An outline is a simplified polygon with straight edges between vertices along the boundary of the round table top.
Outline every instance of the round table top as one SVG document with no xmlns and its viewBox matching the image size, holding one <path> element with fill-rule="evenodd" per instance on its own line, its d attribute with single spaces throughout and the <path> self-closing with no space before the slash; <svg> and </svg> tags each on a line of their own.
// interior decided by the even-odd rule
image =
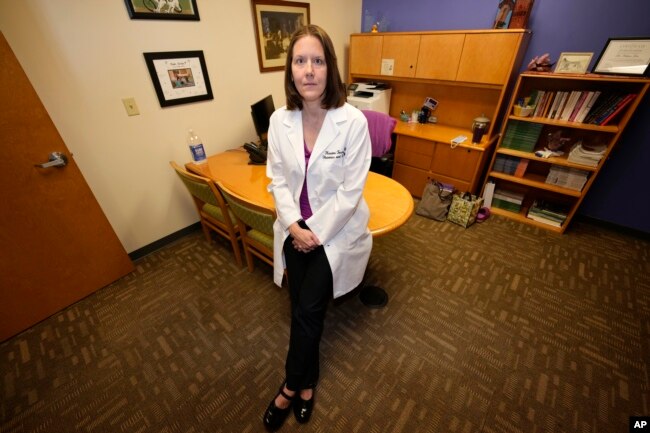
<svg viewBox="0 0 650 433">
<path fill-rule="evenodd" d="M 186 167 L 189 171 L 221 182 L 227 187 L 248 200 L 269 208 L 274 208 L 274 202 L 272 196 L 267 189 L 270 180 L 266 176 L 266 165 L 248 165 L 248 153 L 242 148 L 227 151 L 208 157 L 207 162 L 202 164 L 187 163 Z M 396 229 L 406 222 L 412 214 L 414 206 L 414 201 L 407 189 L 392 179 L 373 172 L 369 172 L 364 193 L 365 198 L 370 210 L 369 228 L 374 237 L 380 236 Z"/>
</svg>

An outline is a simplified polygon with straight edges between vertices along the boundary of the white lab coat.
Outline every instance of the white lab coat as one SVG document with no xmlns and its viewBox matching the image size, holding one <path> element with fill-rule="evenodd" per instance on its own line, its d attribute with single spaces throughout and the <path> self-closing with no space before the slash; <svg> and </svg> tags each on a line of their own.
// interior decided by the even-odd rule
<svg viewBox="0 0 650 433">
<path fill-rule="evenodd" d="M 356 288 L 362 281 L 372 247 L 372 237 L 368 228 L 369 210 L 363 195 L 364 188 L 371 160 L 371 145 L 366 118 L 358 109 L 346 103 L 342 107 L 328 111 L 311 154 L 307 176 L 309 200 L 313 215 L 305 222 L 323 244 L 333 275 L 333 298 L 341 296 Z M 274 283 L 281 285 L 285 267 L 283 245 L 289 233 L 288 226 L 301 219 L 299 200 L 305 175 L 304 142 L 302 124 L 302 112 L 298 110 L 290 111 L 284 107 L 275 111 L 271 117 L 268 138 L 267 176 L 272 180 L 268 188 L 273 196 L 278 217 L 274 224 Z"/>
</svg>

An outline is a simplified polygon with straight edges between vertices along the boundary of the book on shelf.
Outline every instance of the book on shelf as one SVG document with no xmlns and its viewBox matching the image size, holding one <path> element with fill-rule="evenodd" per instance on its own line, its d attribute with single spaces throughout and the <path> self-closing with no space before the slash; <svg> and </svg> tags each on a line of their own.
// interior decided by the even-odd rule
<svg viewBox="0 0 650 433">
<path fill-rule="evenodd" d="M 529 209 L 527 215 L 528 218 L 536 221 L 552 225 L 556 227 L 561 227 L 567 217 L 568 213 L 566 207 L 555 203 L 539 199 L 536 199 Z"/>
<path fill-rule="evenodd" d="M 547 94 L 546 101 L 544 102 L 543 111 L 538 115 L 541 117 L 548 117 L 553 101 L 555 97 L 556 93 L 555 91 L 548 91 Z"/>
<path fill-rule="evenodd" d="M 630 93 L 623 99 L 599 118 L 597 121 L 599 125 L 603 126 L 606 125 L 630 103 L 636 98 L 636 94 Z"/>
<path fill-rule="evenodd" d="M 591 145 L 584 144 L 582 141 L 577 141 L 572 147 L 566 160 L 573 163 L 596 167 L 600 161 L 604 156 L 607 149 L 607 146 L 603 144 Z"/>
<path fill-rule="evenodd" d="M 566 92 L 562 91 L 557 91 L 555 95 L 554 100 L 547 117 L 550 119 L 555 119 L 558 112 L 562 103 L 562 101 L 566 96 Z"/>
<path fill-rule="evenodd" d="M 512 156 L 506 155 L 497 155 L 493 166 L 493 170 L 507 174 L 512 175 L 514 174 L 518 165 L 520 161 L 520 158 Z"/>
<path fill-rule="evenodd" d="M 492 205 L 498 208 L 514 212 L 519 212 L 524 199 L 524 194 L 500 188 L 495 188 L 492 199 Z"/>
<path fill-rule="evenodd" d="M 590 91 L 586 100 L 582 107 L 580 109 L 575 118 L 575 122 L 583 123 L 585 118 L 596 102 L 602 91 Z"/>
<path fill-rule="evenodd" d="M 562 111 L 558 117 L 558 120 L 568 120 L 574 108 L 581 93 L 580 91 L 571 91 L 567 97 L 566 102 L 564 106 Z"/>
<path fill-rule="evenodd" d="M 588 179 L 589 172 L 584 170 L 574 168 L 555 165 L 552 165 L 549 170 L 545 183 L 550 185 L 554 185 L 578 191 L 581 191 Z"/>
<path fill-rule="evenodd" d="M 625 94 L 618 92 L 608 92 L 602 94 L 597 103 L 595 104 L 587 115 L 583 123 L 596 124 L 596 120 L 618 103 L 625 97 Z"/>
<path fill-rule="evenodd" d="M 586 101 L 588 97 L 590 92 L 586 91 L 581 91 L 576 103 L 570 115 L 569 116 L 568 121 L 573 122 L 575 122 L 578 113 Z"/>
<path fill-rule="evenodd" d="M 521 158 L 518 164 L 517 163 L 516 169 L 514 173 L 514 176 L 519 177 L 523 177 L 528 166 L 529 162 L 529 160 L 525 158 Z"/>
<path fill-rule="evenodd" d="M 535 105 L 535 108 L 532 115 L 534 117 L 540 117 L 542 112 L 543 112 L 544 106 L 548 97 L 549 92 L 542 90 L 538 91 L 538 96 L 539 96 Z"/>
<path fill-rule="evenodd" d="M 532 152 L 539 138 L 543 125 L 529 122 L 513 120 L 514 121 L 509 122 L 502 141 L 501 143 L 501 147 L 528 152 Z"/>
</svg>

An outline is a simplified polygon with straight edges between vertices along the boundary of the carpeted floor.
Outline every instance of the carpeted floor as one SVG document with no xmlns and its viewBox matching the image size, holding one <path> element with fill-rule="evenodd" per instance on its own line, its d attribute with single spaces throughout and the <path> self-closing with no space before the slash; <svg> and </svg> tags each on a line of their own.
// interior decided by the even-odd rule
<svg viewBox="0 0 650 433">
<path fill-rule="evenodd" d="M 375 240 L 366 282 L 384 287 L 391 297 L 384 309 L 368 309 L 354 296 L 330 304 L 321 348 L 322 366 L 314 416 L 308 425 L 299 426 L 291 417 L 281 431 L 390 433 L 441 432 L 527 433 L 532 432 L 626 432 L 630 415 L 650 415 L 650 242 L 576 220 L 565 235 L 557 235 L 495 216 L 468 229 L 415 216 L 396 232 Z M 136 262 L 137 271 L 0 345 L 1 396 L 0 432 L 262 432 L 261 414 L 281 383 L 288 339 L 289 305 L 287 291 L 272 285 L 270 267 L 258 261 L 254 273 L 236 267 L 227 243 L 219 239 L 209 245 L 198 231 Z"/>
</svg>

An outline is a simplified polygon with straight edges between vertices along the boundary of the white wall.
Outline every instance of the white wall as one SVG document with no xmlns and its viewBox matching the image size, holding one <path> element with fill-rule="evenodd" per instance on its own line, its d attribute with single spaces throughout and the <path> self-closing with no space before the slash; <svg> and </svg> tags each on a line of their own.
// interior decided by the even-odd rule
<svg viewBox="0 0 650 433">
<path fill-rule="evenodd" d="M 248 0 L 223 1 L 197 0 L 201 21 L 130 20 L 124 1 L 88 0 L 0 0 L 0 29 L 22 65 L 127 252 L 133 251 L 192 224 L 198 220 L 188 195 L 168 165 L 168 161 L 187 162 L 190 158 L 185 141 L 187 129 L 191 127 L 202 137 L 208 154 L 220 152 L 256 138 L 250 115 L 250 104 L 271 93 L 277 106 L 284 105 L 283 71 L 260 73 L 257 58 L 251 4 Z M 160 107 L 142 52 L 203 50 L 215 100 L 164 108 Z M 325 28 L 333 39 L 342 76 L 346 77 L 349 34 L 360 31 L 361 15 L 361 0 L 310 0 L 311 22 Z M 141 115 L 132 117 L 127 116 L 121 101 L 125 97 L 135 97 Z"/>
</svg>

